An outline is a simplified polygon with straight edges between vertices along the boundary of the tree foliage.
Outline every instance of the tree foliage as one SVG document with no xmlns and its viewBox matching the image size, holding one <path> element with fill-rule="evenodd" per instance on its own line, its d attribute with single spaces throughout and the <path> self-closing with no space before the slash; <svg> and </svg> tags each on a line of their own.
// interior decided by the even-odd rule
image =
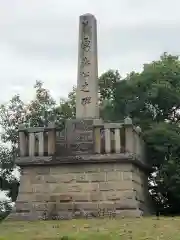
<svg viewBox="0 0 180 240">
<path fill-rule="evenodd" d="M 1 171 L 0 178 L 0 190 L 8 191 L 8 197 L 10 197 L 12 201 L 15 201 L 17 197 L 19 183 L 18 179 L 14 178 L 12 174 L 15 168 L 18 168 L 13 164 L 18 152 L 17 150 L 18 144 L 18 128 L 20 124 L 24 124 L 29 127 L 40 126 L 47 126 L 49 122 L 55 122 L 61 127 L 63 127 L 63 121 L 67 118 L 67 114 L 73 115 L 69 110 L 69 106 L 71 106 L 73 99 L 70 95 L 68 100 L 63 103 L 62 102 L 58 105 L 51 95 L 49 91 L 43 87 L 43 83 L 38 80 L 34 86 L 35 96 L 33 100 L 26 104 L 22 101 L 19 95 L 13 96 L 11 100 L 7 103 L 0 106 L 0 123 L 2 131 L 1 134 L 1 140 L 3 144 L 8 144 L 9 148 L 4 145 L 0 146 L 0 167 Z M 0 206 L 4 206 L 7 211 L 9 204 L 4 204 Z"/>
<path fill-rule="evenodd" d="M 180 208 L 177 206 L 180 199 L 180 132 L 179 124 L 180 118 L 180 62 L 178 56 L 173 56 L 166 53 L 161 56 L 159 60 L 144 65 L 143 69 L 140 73 L 132 72 L 123 79 L 118 71 L 110 70 L 102 74 L 99 78 L 99 95 L 100 115 L 105 120 L 118 121 L 124 119 L 127 115 L 133 119 L 134 124 L 140 125 L 143 131 L 143 136 L 147 144 L 147 160 L 154 170 L 154 173 L 149 176 L 150 182 L 151 193 L 155 203 L 162 213 L 180 213 Z M 34 88 L 35 92 L 35 96 L 33 100 L 26 104 L 21 100 L 19 95 L 14 96 L 7 104 L 0 105 L 0 124 L 3 130 L 1 135 L 3 143 L 10 143 L 12 150 L 4 152 L 0 151 L 1 158 L 4 163 L 3 168 L 7 170 L 1 181 L 4 185 L 1 184 L 0 188 L 10 189 L 14 181 L 9 182 L 5 181 L 5 176 L 11 173 L 15 155 L 11 155 L 17 147 L 17 134 L 19 124 L 24 123 L 28 126 L 46 126 L 49 122 L 54 121 L 63 128 L 65 119 L 75 118 L 76 108 L 75 110 L 76 100 L 76 89 L 74 86 L 67 99 L 62 99 L 57 103 L 53 98 L 48 90 L 44 88 L 42 82 L 36 82 Z M 13 193 L 9 192 L 12 198 Z"/>
<path fill-rule="evenodd" d="M 178 160 L 180 156 L 180 131 L 179 127 L 180 115 L 180 62 L 177 56 L 168 55 L 167 52 L 160 57 L 160 60 L 144 65 L 143 71 L 140 73 L 133 72 L 117 85 L 114 102 L 116 115 L 117 119 L 123 116 L 132 116 L 133 122 L 141 126 L 143 130 L 144 135 L 148 148 L 147 155 L 148 161 L 157 173 L 150 177 L 155 184 L 152 188 L 154 200 L 158 201 L 158 206 L 161 206 L 162 212 L 169 213 L 180 213 L 180 209 L 177 204 L 180 198 L 179 184 L 180 178 L 180 174 L 179 170 L 180 164 Z"/>
</svg>

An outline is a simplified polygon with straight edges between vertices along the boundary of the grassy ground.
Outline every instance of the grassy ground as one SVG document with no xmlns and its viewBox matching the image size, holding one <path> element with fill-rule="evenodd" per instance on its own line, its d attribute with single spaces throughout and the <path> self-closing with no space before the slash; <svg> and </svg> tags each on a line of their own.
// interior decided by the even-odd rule
<svg viewBox="0 0 180 240">
<path fill-rule="evenodd" d="M 154 240 L 180 240 L 180 218 L 161 218 L 158 220 L 155 218 L 143 218 L 141 219 L 121 219 L 111 220 L 107 219 L 97 220 L 82 220 L 60 221 L 50 221 L 28 222 L 13 222 L 5 221 L 0 224 L 0 240 L 43 240 L 41 239 L 47 240 L 60 239 L 67 240 L 72 239 L 103 240 L 127 240 L 131 239 L 136 240 L 145 240 L 149 239 Z M 61 238 L 66 235 L 66 238 Z"/>
</svg>

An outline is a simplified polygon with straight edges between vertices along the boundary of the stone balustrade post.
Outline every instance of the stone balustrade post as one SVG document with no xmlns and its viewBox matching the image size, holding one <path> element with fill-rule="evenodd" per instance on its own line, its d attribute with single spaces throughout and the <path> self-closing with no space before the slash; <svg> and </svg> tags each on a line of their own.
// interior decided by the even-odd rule
<svg viewBox="0 0 180 240">
<path fill-rule="evenodd" d="M 141 135 L 140 137 L 141 132 L 141 128 L 140 127 L 136 127 L 134 130 L 134 134 L 135 144 L 135 153 L 138 158 L 141 158 L 142 151 L 141 146 L 142 148 L 141 143 Z"/>
<path fill-rule="evenodd" d="M 111 151 L 111 130 L 108 125 L 109 124 L 104 124 L 105 138 L 105 153 L 110 153 Z"/>
<path fill-rule="evenodd" d="M 105 149 L 106 153 L 110 153 L 111 151 L 111 131 L 113 128 L 114 132 L 115 149 L 116 154 L 121 152 L 121 143 L 120 130 L 122 126 L 122 123 L 106 123 L 104 124 L 105 134 Z"/>
<path fill-rule="evenodd" d="M 101 127 L 100 126 L 96 126 L 94 129 L 94 135 L 95 141 L 94 144 L 95 142 L 94 148 L 95 146 L 95 153 L 99 153 L 100 155 L 101 151 Z"/>
<path fill-rule="evenodd" d="M 27 155 L 27 140 L 25 130 L 25 125 L 23 124 L 22 123 L 19 127 L 19 146 L 20 156 L 23 157 Z"/>
<path fill-rule="evenodd" d="M 115 151 L 116 153 L 120 153 L 121 151 L 121 143 L 120 132 L 120 128 L 115 128 Z"/>
<path fill-rule="evenodd" d="M 55 154 L 56 150 L 56 136 L 55 125 L 54 123 L 50 123 L 48 126 L 48 155 L 50 156 Z"/>
<path fill-rule="evenodd" d="M 102 119 L 94 119 L 93 124 L 94 128 L 93 132 L 94 138 L 94 152 L 98 154 L 102 153 L 101 152 L 101 129 L 103 128 L 103 124 Z"/>
<path fill-rule="evenodd" d="M 35 157 L 35 133 L 33 132 L 29 132 L 29 156 L 33 157 L 34 155 Z"/>
<path fill-rule="evenodd" d="M 135 143 L 134 134 L 135 136 L 132 122 L 132 119 L 128 117 L 124 120 L 125 134 L 125 152 L 131 153 L 135 153 Z"/>
<path fill-rule="evenodd" d="M 43 156 L 44 154 L 44 132 L 39 132 L 38 135 L 39 145 L 38 149 L 39 147 L 39 153 L 38 154 L 39 156 Z"/>
<path fill-rule="evenodd" d="M 146 162 L 146 145 L 143 139 L 141 137 L 141 159 L 140 157 L 141 161 Z"/>
</svg>

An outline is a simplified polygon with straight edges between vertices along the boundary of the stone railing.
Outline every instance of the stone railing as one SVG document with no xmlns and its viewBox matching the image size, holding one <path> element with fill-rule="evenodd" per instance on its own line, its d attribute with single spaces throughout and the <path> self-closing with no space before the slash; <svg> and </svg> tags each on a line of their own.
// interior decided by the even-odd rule
<svg viewBox="0 0 180 240">
<path fill-rule="evenodd" d="M 54 124 L 49 124 L 49 126 L 47 127 L 39 127 L 27 128 L 23 125 L 22 124 L 19 128 L 19 153 L 20 157 L 31 156 L 29 157 L 40 156 L 52 156 L 55 154 L 56 136 L 56 129 Z"/>
<path fill-rule="evenodd" d="M 138 158 L 142 159 L 144 156 L 145 145 L 141 135 L 141 128 L 139 127 L 134 127 L 130 118 L 126 118 L 123 123 L 107 123 L 96 125 L 94 130 L 95 142 L 94 147 L 95 145 L 95 153 L 100 153 L 98 154 L 106 153 L 104 154 L 113 153 L 130 153 L 134 154 L 139 157 Z"/>
<path fill-rule="evenodd" d="M 134 154 L 140 159 L 144 159 L 144 143 L 141 136 L 141 131 L 140 127 L 134 127 L 130 118 L 126 118 L 124 122 L 120 123 L 95 123 L 93 130 L 94 139 L 93 143 L 94 147 L 94 154 L 99 154 L 122 153 L 127 153 Z M 59 156 L 64 155 L 63 152 L 64 148 L 67 146 L 65 141 L 64 147 L 60 146 L 59 141 L 60 137 L 58 137 L 59 130 L 55 126 L 54 124 L 51 124 L 47 127 L 40 127 L 26 128 L 22 125 L 20 126 L 19 131 L 19 156 L 22 157 L 30 156 L 28 157 L 41 156 L 52 156 L 57 155 Z M 70 154 L 68 148 L 66 152 Z"/>
</svg>

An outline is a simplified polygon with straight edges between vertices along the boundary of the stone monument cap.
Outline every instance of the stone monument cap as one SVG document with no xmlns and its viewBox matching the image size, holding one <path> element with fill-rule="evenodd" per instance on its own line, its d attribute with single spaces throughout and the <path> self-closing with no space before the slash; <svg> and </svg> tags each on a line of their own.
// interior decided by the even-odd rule
<svg viewBox="0 0 180 240">
<path fill-rule="evenodd" d="M 79 17 L 84 16 L 89 16 L 96 17 L 94 15 L 90 13 L 87 13 L 82 15 Z"/>
<path fill-rule="evenodd" d="M 140 134 L 142 131 L 140 126 L 137 126 L 136 128 L 136 132 Z"/>
<path fill-rule="evenodd" d="M 132 125 L 132 119 L 130 117 L 126 117 L 124 120 L 125 125 Z"/>
</svg>

